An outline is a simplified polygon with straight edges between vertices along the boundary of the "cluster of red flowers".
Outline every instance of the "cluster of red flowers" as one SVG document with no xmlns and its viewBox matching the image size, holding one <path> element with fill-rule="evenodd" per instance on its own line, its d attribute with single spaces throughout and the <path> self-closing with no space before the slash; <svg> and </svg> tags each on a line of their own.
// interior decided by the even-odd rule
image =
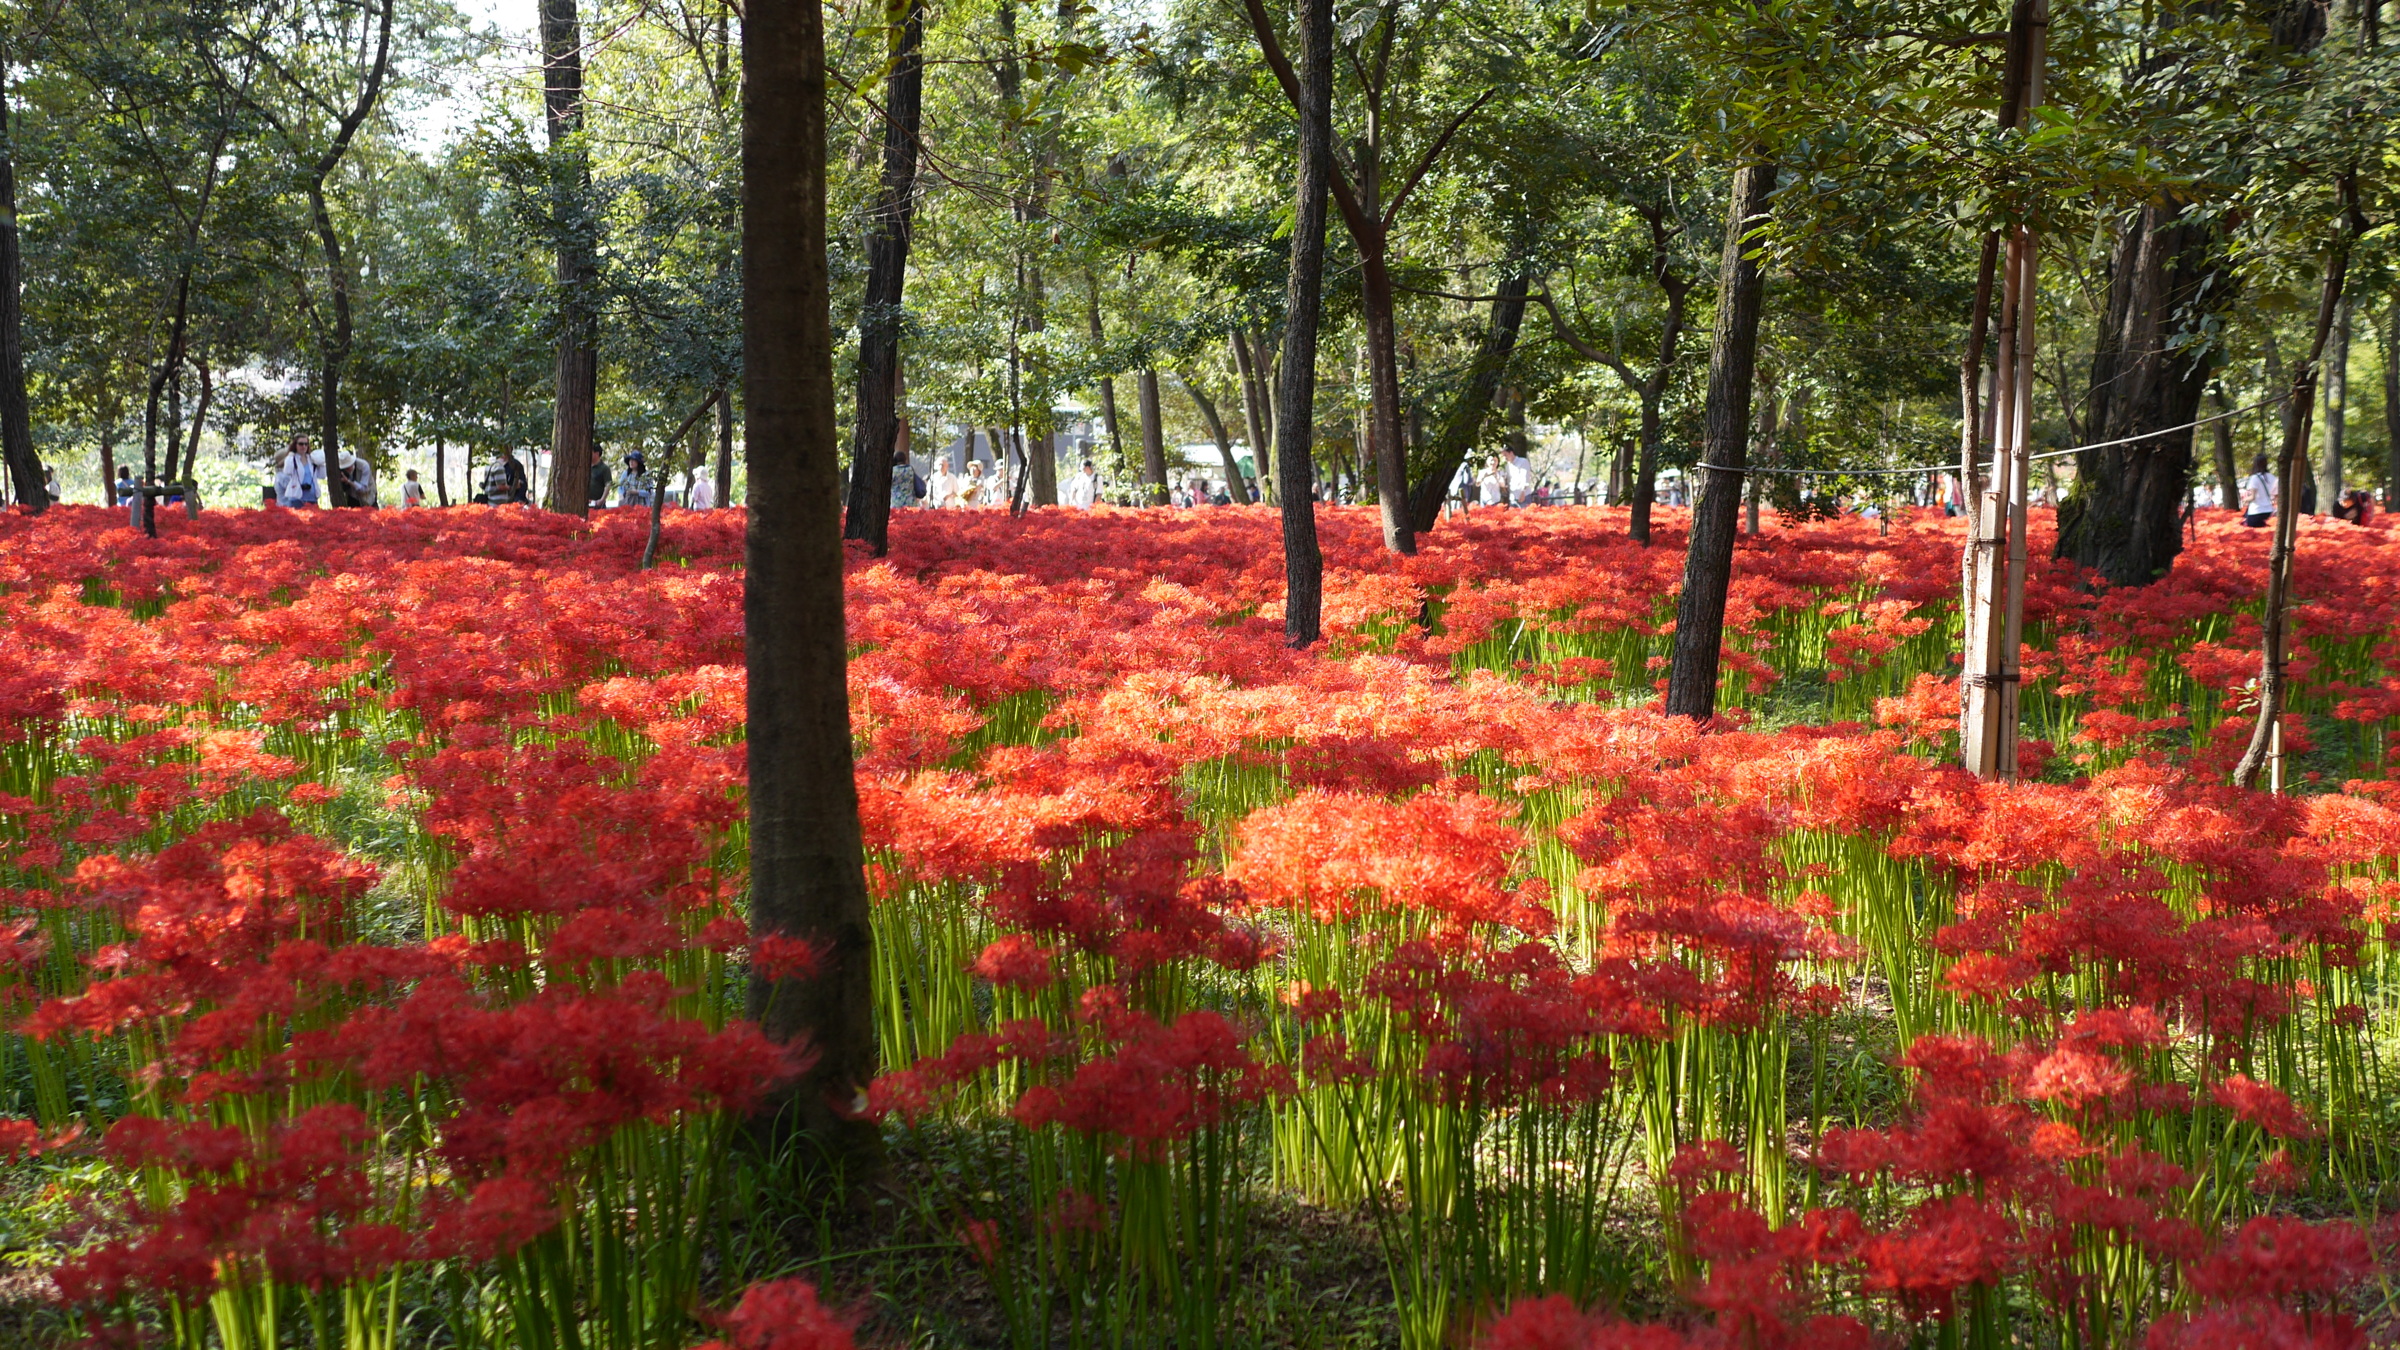
<svg viewBox="0 0 2400 1350">
<path fill-rule="evenodd" d="M 1098 1232 L 1132 1170 L 1196 1167 L 1194 1143 L 1273 1116 L 1274 1179 L 1353 1196 L 1402 1184 L 1389 1142 L 1359 1149 L 1340 1185 L 1323 1141 L 1448 1121 L 1593 1121 L 1642 1138 L 1686 1318 L 1642 1329 L 1543 1295 L 1560 1286 L 1520 1275 L 1443 1295 L 1495 1345 L 1841 1344 L 1891 1320 L 1959 1320 L 2035 1305 L 2080 1328 L 2139 1313 L 2160 1345 L 2345 1336 L 2335 1298 L 2376 1256 L 2362 1228 L 2288 1219 L 2292 1193 L 2343 1194 L 2384 1117 L 2373 1058 L 2400 886 L 2400 803 L 2383 782 L 2400 705 L 2400 535 L 2336 525 L 2303 533 L 2291 750 L 2332 728 L 2359 782 L 2285 798 L 2222 787 L 2256 656 L 2261 539 L 2210 521 L 2165 582 L 2116 592 L 2046 564 L 2029 595 L 2026 705 L 2042 782 L 1979 784 L 1949 765 L 1958 527 L 1932 518 L 1805 525 L 1743 540 L 1728 622 L 1729 715 L 1706 732 L 1647 704 L 1671 623 L 1680 549 L 1631 545 L 1601 511 L 1485 513 L 1443 525 L 1414 559 L 1383 553 L 1369 511 L 1325 511 L 1327 646 L 1285 648 L 1273 514 L 1221 512 L 922 513 L 897 524 L 893 557 L 851 566 L 851 697 L 880 943 L 892 954 L 885 1025 L 910 1032 L 870 1103 L 898 1121 L 949 1110 L 1063 1149 L 1045 1231 Z M 0 525 L 0 764 L 0 993 L 31 1040 L 38 1120 L 0 1128 L 11 1151 L 55 1147 L 77 1122 L 142 1193 L 101 1216 L 60 1287 L 90 1305 L 271 1282 L 323 1287 L 518 1250 L 591 1198 L 588 1172 L 608 1144 L 745 1110 L 783 1069 L 781 1053 L 732 1013 L 733 962 L 804 972 L 815 953 L 743 926 L 740 513 L 671 514 L 661 569 L 641 571 L 638 523 L 496 510 L 213 514 L 139 537 L 108 513 L 70 508 Z M 730 1346 L 834 1345 L 849 1334 L 807 1291 L 762 1285 L 727 1322 Z M 1866 1078 L 1910 1074 L 1911 1094 L 1828 1091 L 1789 1129 L 1787 1076 L 1832 1040 Z M 1414 1174 L 1401 1188 L 1432 1230 L 1475 1223 L 1479 1189 L 1437 1194 Z M 1742 729 L 1799 672 L 1828 694 L 1778 702 L 1782 731 Z M 1217 1246 L 1118 1268 L 1239 1259 Z M 961 1220 L 995 1262 L 1006 1224 Z M 102 1118 L 111 1073 L 132 1114 Z"/>
</svg>

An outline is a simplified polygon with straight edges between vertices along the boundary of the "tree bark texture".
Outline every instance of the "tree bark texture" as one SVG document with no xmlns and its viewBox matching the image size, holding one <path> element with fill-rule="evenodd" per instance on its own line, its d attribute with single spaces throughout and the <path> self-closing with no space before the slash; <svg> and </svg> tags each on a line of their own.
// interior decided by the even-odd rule
<svg viewBox="0 0 2400 1350">
<path fill-rule="evenodd" d="M 580 140 L 584 117 L 584 63 L 577 0 L 540 0 L 540 32 L 544 61 L 544 111 L 552 174 L 551 203 L 560 243 L 554 265 L 559 305 L 548 509 L 580 516 L 587 514 L 589 478 L 595 447 L 597 352 L 593 298 L 597 277 L 588 199 L 591 180 L 589 157 Z"/>
<path fill-rule="evenodd" d="M 2344 482 L 2344 439 L 2346 427 L 2347 375 L 2351 331 L 2352 303 L 2346 295 L 2336 311 L 2322 375 L 2325 425 L 2322 458 L 2317 469 L 2316 515 L 2322 517 L 2338 506 Z"/>
<path fill-rule="evenodd" d="M 871 976 L 873 952 L 847 703 L 843 563 L 826 246 L 826 71 L 819 5 L 753 5 L 743 26 L 744 407 L 750 470 L 745 596 L 752 929 L 806 940 L 820 950 L 819 970 L 805 979 L 753 974 L 749 1010 L 770 1037 L 814 1057 L 781 1094 L 782 1125 L 799 1129 L 851 1176 L 880 1167 L 880 1131 L 857 1110 L 876 1068 Z"/>
<path fill-rule="evenodd" d="M 2202 306 L 2221 305 L 2225 282 L 2215 230 L 2185 219 L 2181 203 L 2143 205 L 2119 232 L 2111 264 L 2108 291 L 2092 363 L 2087 434 L 2099 443 L 2137 436 L 2145 438 L 2078 454 L 2076 487 L 2060 509 L 2058 552 L 2120 586 L 2145 585 L 2164 573 L 2182 548 L 2181 511 L 2191 483 L 2193 427 L 2211 372 L 2205 360 L 2174 349 L 2178 330 Z"/>
<path fill-rule="evenodd" d="M 2231 407 L 2222 384 L 2211 387 L 2212 414 L 2218 419 L 2211 423 L 2213 463 L 2221 506 L 2238 510 L 2240 505 L 2239 488 L 2241 475 L 2236 461 L 2234 439 L 2235 419 L 2230 415 Z"/>
<path fill-rule="evenodd" d="M 1394 295 L 1382 243 L 1372 250 L 1362 247 L 1362 314 L 1365 329 L 1371 396 L 1368 423 L 1368 451 L 1375 470 L 1377 495 L 1386 548 L 1407 556 L 1417 552 L 1407 493 L 1406 448 L 1402 435 Z"/>
<path fill-rule="evenodd" d="M 1290 87 L 1298 122 L 1294 223 L 1287 283 L 1287 311 L 1275 409 L 1275 466 L 1286 575 L 1286 641 L 1295 648 L 1306 648 L 1321 639 L 1323 561 L 1315 517 L 1313 470 L 1316 363 L 1321 313 L 1325 240 L 1333 149 L 1331 114 L 1334 28 L 1332 0 L 1298 0 L 1301 67 Z M 1261 23 L 1263 12 L 1252 10 L 1263 47 L 1271 49 L 1272 30 Z"/>
<path fill-rule="evenodd" d="M 722 391 L 717 404 L 717 437 L 715 471 L 715 504 L 720 509 L 732 506 L 732 485 L 734 426 L 732 392 L 730 388 Z"/>
<path fill-rule="evenodd" d="M 1164 505 L 1170 498 L 1167 463 L 1165 459 L 1159 382 L 1155 369 L 1145 368 L 1138 372 L 1137 383 L 1143 462 L 1143 480 L 1147 487 L 1145 505 Z"/>
<path fill-rule="evenodd" d="M 1229 330 L 1229 344 L 1240 379 L 1248 446 L 1260 494 L 1267 505 L 1277 505 L 1279 500 L 1271 464 L 1272 418 L 1264 385 L 1265 377 L 1253 355 L 1247 335 L 1237 326 Z"/>
<path fill-rule="evenodd" d="M 868 270 L 860 312 L 850 492 L 844 527 L 845 538 L 866 540 L 874 557 L 887 556 L 895 448 L 900 434 L 900 351 L 904 310 L 904 289 L 913 225 L 922 110 L 924 0 L 901 0 L 899 32 L 886 87 L 881 180 L 867 226 Z"/>
<path fill-rule="evenodd" d="M 1419 532 L 1432 530 L 1438 523 L 1441 507 L 1461 466 L 1471 455 L 1480 430 L 1511 359 L 1520 331 L 1532 280 L 1531 270 L 1520 267 L 1504 278 L 1492 302 L 1491 320 L 1457 397 L 1434 434 L 1421 475 L 1408 493 L 1412 527 Z"/>
<path fill-rule="evenodd" d="M 22 305 L 23 272 L 15 180 L 13 128 L 7 110 L 7 62 L 0 55 L 0 455 L 4 455 L 13 497 L 18 503 L 38 514 L 51 504 L 38 456 L 32 443 L 24 364 Z"/>
<path fill-rule="evenodd" d="M 1771 162 L 1745 165 L 1736 170 L 1720 267 L 1719 301 L 1712 340 L 1705 418 L 1705 474 L 1701 494 L 1693 509 L 1666 702 L 1667 713 L 1704 720 L 1714 717 L 1722 637 L 1750 425 L 1758 327 L 1763 307 L 1765 280 L 1762 264 L 1747 236 L 1765 222 L 1778 168 Z"/>
<path fill-rule="evenodd" d="M 2387 512 L 2400 510 L 2400 302 L 2389 302 L 2379 331 L 2381 337 L 2387 442 L 2385 474 L 2384 508 Z"/>
</svg>

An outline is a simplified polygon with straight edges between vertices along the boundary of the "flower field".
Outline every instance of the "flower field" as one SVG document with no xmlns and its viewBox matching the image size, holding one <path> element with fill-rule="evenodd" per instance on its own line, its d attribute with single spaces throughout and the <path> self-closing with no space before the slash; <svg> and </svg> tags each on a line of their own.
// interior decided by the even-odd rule
<svg viewBox="0 0 2400 1350">
<path fill-rule="evenodd" d="M 794 1205 L 736 1128 L 790 1060 L 741 1017 L 747 971 L 807 968 L 812 952 L 750 937 L 743 920 L 741 512 L 671 513 L 661 568 L 637 570 L 646 521 L 496 510 L 210 514 L 141 539 L 95 508 L 0 524 L 0 949 L 12 1025 L 0 1082 L 10 1260 L 43 1278 L 57 1334 L 188 1346 L 674 1350 L 714 1336 L 742 1350 L 850 1345 L 1584 1347 L 1963 1345 L 2342 1347 L 2383 1326 L 2400 1199 L 2400 1086 L 2386 1080 L 2399 973 L 2400 533 L 2304 526 L 2286 795 L 2223 786 L 2248 734 L 2266 536 L 2207 519 L 2169 578 L 2142 591 L 2093 591 L 2053 564 L 2028 596 L 2027 782 L 1984 785 L 1953 768 L 1958 529 L 1936 518 L 1775 528 L 1737 551 L 1722 726 L 1706 732 L 1653 711 L 1683 559 L 1679 516 L 1644 550 L 1610 510 L 1480 511 L 1394 558 L 1366 509 L 1325 511 L 1327 644 L 1286 650 L 1273 512 L 905 513 L 888 560 L 853 559 L 851 696 L 875 915 L 883 1076 L 872 1088 L 914 1233 L 978 1287 L 975 1337 L 927 1320 L 906 1292 L 794 1267 Z M 1377 1276 L 1346 1339 L 1278 1312 L 1270 1237 L 1296 1213 L 1340 1215 L 1371 1244 Z"/>
</svg>

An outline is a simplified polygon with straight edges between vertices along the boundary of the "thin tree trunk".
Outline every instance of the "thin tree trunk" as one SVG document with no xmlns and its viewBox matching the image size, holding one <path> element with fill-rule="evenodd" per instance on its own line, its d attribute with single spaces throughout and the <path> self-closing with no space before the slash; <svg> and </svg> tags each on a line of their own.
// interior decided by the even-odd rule
<svg viewBox="0 0 2400 1350">
<path fill-rule="evenodd" d="M 1228 498 L 1235 504 L 1248 504 L 1247 490 L 1231 445 L 1230 438 L 1218 407 L 1188 374 L 1179 374 L 1178 378 L 1203 418 L 1218 449 L 1227 480 Z"/>
<path fill-rule="evenodd" d="M 898 0 L 899 26 L 886 88 L 881 179 L 867 229 L 868 272 L 860 309 L 850 493 L 844 526 L 845 538 L 866 540 L 874 557 L 886 556 L 901 396 L 900 351 L 904 313 L 904 289 L 913 230 L 922 102 L 924 0 Z"/>
<path fill-rule="evenodd" d="M 552 158 L 551 204 L 560 238 L 554 269 L 561 302 L 555 372 L 551 473 L 546 505 L 553 511 L 581 516 L 588 513 L 588 484 L 595 448 L 597 349 L 592 294 L 597 282 L 593 235 L 597 228 L 587 208 L 591 176 L 589 156 L 578 139 L 584 124 L 584 62 L 577 0 L 541 0 L 540 31 L 544 61 L 544 105 L 547 142 Z"/>
<path fill-rule="evenodd" d="M 2384 506 L 2386 511 L 2400 511 L 2400 301 L 2387 302 L 2384 322 L 2379 331 L 2381 336 L 2387 440 Z"/>
<path fill-rule="evenodd" d="M 817 971 L 803 979 L 753 972 L 749 1011 L 769 1036 L 814 1056 L 781 1095 L 789 1113 L 780 1124 L 799 1129 L 854 1183 L 881 1168 L 881 1133 L 857 1109 L 876 1069 L 871 933 L 848 711 L 839 475 L 826 256 L 825 72 L 822 11 L 815 4 L 750 7 L 743 25 L 744 378 L 751 499 L 745 567 L 750 916 L 755 933 L 805 940 L 818 950 Z"/>
<path fill-rule="evenodd" d="M 1362 313 L 1366 330 L 1370 391 L 1368 448 L 1376 475 L 1376 487 L 1386 548 L 1404 555 L 1416 554 L 1415 531 L 1408 504 L 1405 447 L 1402 438 L 1394 297 L 1383 248 L 1362 249 Z"/>
<path fill-rule="evenodd" d="M 101 501 L 104 506 L 116 506 L 115 488 L 116 470 L 115 452 L 116 432 L 116 419 L 104 416 L 104 422 L 100 432 L 99 454 L 101 481 Z"/>
<path fill-rule="evenodd" d="M 2352 303 L 2346 294 L 2337 309 L 2322 377 L 2325 416 L 2323 456 L 2317 471 L 2317 516 L 2324 517 L 2338 506 L 2344 480 L 2344 442 L 2346 427 L 2347 371 L 2350 343 Z"/>
<path fill-rule="evenodd" d="M 438 505 L 446 508 L 451 504 L 447 493 L 446 470 L 446 442 L 443 436 L 437 435 L 435 445 L 435 485 Z"/>
<path fill-rule="evenodd" d="M 1666 703 L 1667 713 L 1706 720 L 1714 715 L 1725 609 L 1729 590 L 1743 468 L 1746 463 L 1757 338 L 1765 287 L 1764 271 L 1746 236 L 1764 223 L 1778 170 L 1772 162 L 1746 165 L 1736 171 L 1720 268 L 1720 294 L 1712 346 L 1706 410 L 1706 478 L 1699 500 L 1694 503 Z"/>
<path fill-rule="evenodd" d="M 2221 382 L 2211 387 L 2211 396 L 2218 418 L 2212 425 L 2214 470 L 2218 481 L 2219 504 L 2238 511 L 2240 476 L 2235 454 L 2234 437 L 2234 422 L 2226 392 Z"/>
<path fill-rule="evenodd" d="M 1254 472 L 1262 498 L 1269 506 L 1280 502 L 1270 461 L 1272 440 L 1271 423 L 1262 376 L 1256 365 L 1246 334 L 1237 326 L 1229 330 L 1229 345 L 1240 377 L 1247 436 Z"/>
<path fill-rule="evenodd" d="M 13 495 L 19 504 L 37 514 L 52 504 L 32 440 L 25 373 L 22 322 L 23 268 L 15 182 L 13 126 L 8 117 L 8 61 L 6 51 L 0 51 L 0 457 L 4 457 Z"/>
<path fill-rule="evenodd" d="M 1286 641 L 1296 649 L 1311 646 L 1321 638 L 1322 558 L 1314 511 L 1313 456 L 1316 369 L 1329 186 L 1332 170 L 1331 103 L 1334 31 L 1332 0 L 1299 0 L 1301 62 L 1294 84 L 1298 134 L 1294 221 L 1287 286 L 1287 314 L 1275 405 L 1276 465 L 1287 586 L 1285 611 Z M 1260 26 L 1262 48 L 1272 44 L 1272 29 Z M 1263 12 L 1252 12 L 1254 25 L 1263 19 Z"/>
<path fill-rule="evenodd" d="M 2342 300 L 2353 230 L 2344 234 L 2326 268 L 2309 351 L 2293 368 L 2288 407 L 2295 411 L 2286 421 L 2278 462 L 2278 491 L 2266 591 L 2261 615 L 2262 649 L 2257 718 L 2252 737 L 2232 777 L 2237 786 L 2250 789 L 2278 746 L 2277 728 L 2283 709 L 2291 572 L 2295 548 L 2299 473 L 2304 469 L 2310 416 L 2319 367 Z M 2355 213 L 2355 191 L 2345 175 L 2343 197 Z"/>
<path fill-rule="evenodd" d="M 716 505 L 720 508 L 732 507 L 733 433 L 734 423 L 731 388 L 722 390 L 717 409 L 717 446 L 715 471 Z"/>
<path fill-rule="evenodd" d="M 213 380 L 212 371 L 205 361 L 195 359 L 193 363 L 198 374 L 200 383 L 199 397 L 191 416 L 189 437 L 183 456 L 181 479 L 188 482 L 196 479 L 196 460 L 207 415 L 213 401 Z"/>
<path fill-rule="evenodd" d="M 1167 463 L 1165 459 L 1159 385 L 1156 370 L 1144 367 L 1137 374 L 1137 386 L 1141 427 L 1144 482 L 1150 486 L 1148 505 L 1164 505 L 1170 498 Z"/>
<path fill-rule="evenodd" d="M 1419 532 L 1432 530 L 1438 523 L 1441 507 L 1461 466 L 1472 452 L 1479 431 L 1512 356 L 1519 335 L 1532 279 L 1531 269 L 1520 267 L 1504 279 L 1492 302 L 1491 320 L 1457 397 L 1433 437 L 1424 474 L 1409 492 L 1412 527 Z"/>
</svg>

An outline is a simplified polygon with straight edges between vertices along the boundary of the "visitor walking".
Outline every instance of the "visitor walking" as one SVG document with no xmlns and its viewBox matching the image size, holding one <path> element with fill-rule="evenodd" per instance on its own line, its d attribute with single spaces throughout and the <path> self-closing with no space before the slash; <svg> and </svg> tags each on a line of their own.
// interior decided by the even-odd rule
<svg viewBox="0 0 2400 1350">
<path fill-rule="evenodd" d="M 967 474 L 955 487 L 955 504 L 962 509 L 978 508 L 988 504 L 987 497 L 990 485 L 985 476 L 983 462 L 971 460 L 967 465 Z"/>
<path fill-rule="evenodd" d="M 1494 455 L 1486 464 L 1477 481 L 1479 504 L 1488 507 L 1505 506 L 1507 498 L 1507 473 L 1501 456 Z"/>
<path fill-rule="evenodd" d="M 596 444 L 588 476 L 587 489 L 587 509 L 604 508 L 613 482 L 613 471 Z"/>
<path fill-rule="evenodd" d="M 413 509 L 425 507 L 426 495 L 417 470 L 411 469 L 406 471 L 405 478 L 402 488 L 402 509 Z"/>
<path fill-rule="evenodd" d="M 2244 522 L 2247 527 L 2258 528 L 2267 524 L 2275 509 L 2279 487 L 2276 477 L 2268 471 L 2268 462 L 2264 454 L 2254 458 L 2251 475 L 2242 484 Z"/>
<path fill-rule="evenodd" d="M 1082 460 L 1080 467 L 1069 479 L 1063 494 L 1063 502 L 1068 507 L 1087 510 L 1095 505 L 1098 494 L 1098 485 L 1093 463 L 1089 458 Z"/>
<path fill-rule="evenodd" d="M 623 474 L 619 488 L 619 505 L 623 507 L 636 507 L 645 508 L 651 505 L 652 486 L 647 477 L 645 456 L 637 450 L 629 453 L 624 457 Z"/>
</svg>

